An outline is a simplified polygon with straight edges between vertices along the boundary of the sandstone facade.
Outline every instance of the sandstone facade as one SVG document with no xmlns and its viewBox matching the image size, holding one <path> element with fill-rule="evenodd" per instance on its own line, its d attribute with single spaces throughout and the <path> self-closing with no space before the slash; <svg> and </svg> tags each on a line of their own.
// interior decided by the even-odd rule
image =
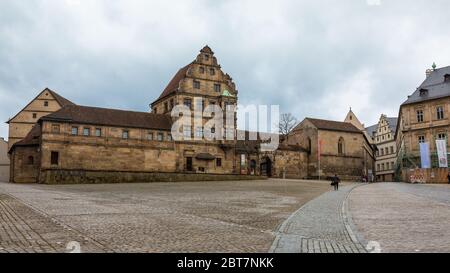
<svg viewBox="0 0 450 273">
<path fill-rule="evenodd" d="M 0 181 L 9 181 L 10 167 L 10 161 L 8 155 L 8 142 L 6 141 L 2 138 L 0 138 Z"/>
</svg>

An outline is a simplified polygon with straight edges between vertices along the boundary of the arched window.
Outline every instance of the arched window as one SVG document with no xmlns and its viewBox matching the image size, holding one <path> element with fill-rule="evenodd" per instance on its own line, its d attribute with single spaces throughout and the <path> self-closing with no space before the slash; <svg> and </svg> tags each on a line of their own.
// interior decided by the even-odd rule
<svg viewBox="0 0 450 273">
<path fill-rule="evenodd" d="M 338 154 L 340 155 L 344 155 L 345 151 L 345 145 L 344 140 L 342 137 L 339 139 L 338 146 Z"/>
<path fill-rule="evenodd" d="M 28 165 L 34 165 L 34 157 L 33 156 L 29 156 L 28 159 L 28 163 L 27 161 Z"/>
</svg>

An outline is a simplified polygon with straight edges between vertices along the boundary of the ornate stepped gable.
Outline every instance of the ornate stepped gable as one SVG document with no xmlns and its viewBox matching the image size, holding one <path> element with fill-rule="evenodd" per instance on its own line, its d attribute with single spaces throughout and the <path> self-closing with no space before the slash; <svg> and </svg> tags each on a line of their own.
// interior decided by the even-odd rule
<svg viewBox="0 0 450 273">
<path fill-rule="evenodd" d="M 188 95 L 200 97 L 206 97 L 219 99 L 218 104 L 222 102 L 221 98 L 227 98 L 235 103 L 237 99 L 238 92 L 232 78 L 228 74 L 223 72 L 213 52 L 209 46 L 204 46 L 194 61 L 179 70 L 171 80 L 156 101 L 151 104 L 153 111 L 161 109 L 166 109 L 164 103 L 168 103 L 168 100 L 173 99 L 173 103 L 183 103 L 182 97 L 177 97 L 177 95 Z M 156 112 L 161 113 L 161 111 Z"/>
</svg>

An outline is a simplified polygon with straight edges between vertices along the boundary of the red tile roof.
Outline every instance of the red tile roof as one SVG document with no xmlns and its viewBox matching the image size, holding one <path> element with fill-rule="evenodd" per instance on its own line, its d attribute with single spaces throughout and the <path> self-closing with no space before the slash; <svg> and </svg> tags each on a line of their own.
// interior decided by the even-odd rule
<svg viewBox="0 0 450 273">
<path fill-rule="evenodd" d="M 326 130 L 334 131 L 349 132 L 358 133 L 362 133 L 361 131 L 352 124 L 351 123 L 334 121 L 328 120 L 316 119 L 310 118 L 306 118 L 306 120 L 310 121 L 313 125 L 319 129 Z"/>
<path fill-rule="evenodd" d="M 167 86 L 159 97 L 155 102 L 160 100 L 160 99 L 164 98 L 177 91 L 178 90 L 180 81 L 184 79 L 191 64 L 188 65 L 180 69 L 171 80 Z"/>
<path fill-rule="evenodd" d="M 14 147 L 21 146 L 33 146 L 38 145 L 40 144 L 41 132 L 41 126 L 38 124 L 36 124 L 27 135 L 26 137 L 19 141 L 14 144 L 13 145 L 10 150 L 9 152 L 10 154 Z"/>
</svg>

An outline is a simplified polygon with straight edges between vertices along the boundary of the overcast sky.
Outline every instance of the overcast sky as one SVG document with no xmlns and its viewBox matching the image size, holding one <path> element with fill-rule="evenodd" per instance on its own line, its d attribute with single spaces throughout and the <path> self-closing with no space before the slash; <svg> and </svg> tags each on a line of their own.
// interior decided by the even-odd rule
<svg viewBox="0 0 450 273">
<path fill-rule="evenodd" d="M 6 121 L 20 110 L 44 88 L 49 87 L 77 104 L 144 111 L 148 111 L 148 104 L 157 97 L 177 70 L 192 61 L 204 45 L 208 44 L 214 50 L 223 70 L 232 76 L 238 87 L 240 104 L 279 104 L 282 112 L 291 112 L 300 120 L 307 116 L 337 120 L 343 120 L 350 106 L 365 125 L 375 124 L 382 113 L 397 117 L 399 106 L 424 79 L 426 69 L 436 62 L 439 67 L 450 65 L 449 0 L 420 1 L 386 0 L 242 1 L 188 1 L 50 0 L 34 1 L 0 0 L 0 121 Z M 7 124 L 1 123 L 0 136 L 7 136 Z"/>
</svg>

